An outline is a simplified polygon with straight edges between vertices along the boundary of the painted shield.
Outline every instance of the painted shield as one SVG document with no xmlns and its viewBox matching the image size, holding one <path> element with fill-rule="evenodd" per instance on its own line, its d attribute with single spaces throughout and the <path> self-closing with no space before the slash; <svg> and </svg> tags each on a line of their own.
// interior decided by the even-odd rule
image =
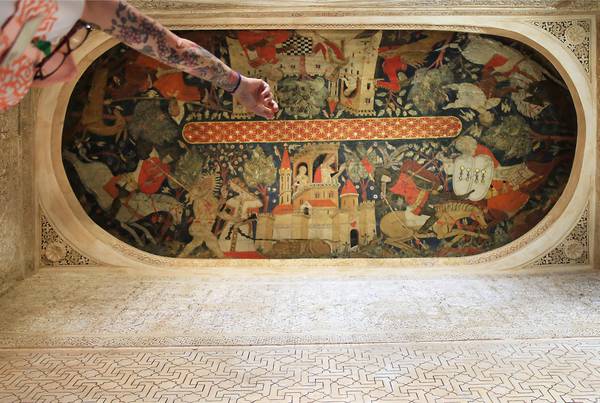
<svg viewBox="0 0 600 403">
<path fill-rule="evenodd" d="M 462 156 L 457 158 L 454 163 L 453 182 L 454 193 L 458 196 L 464 196 L 468 195 L 468 199 L 472 201 L 478 201 L 483 199 L 487 193 L 491 184 L 494 168 L 493 161 L 488 155 L 478 155 L 474 157 L 468 156 Z"/>
</svg>

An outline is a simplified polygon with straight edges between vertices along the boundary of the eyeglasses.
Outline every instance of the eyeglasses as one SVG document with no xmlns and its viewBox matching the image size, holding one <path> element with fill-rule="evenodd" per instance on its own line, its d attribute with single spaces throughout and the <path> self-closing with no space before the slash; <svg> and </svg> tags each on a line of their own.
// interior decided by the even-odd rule
<svg viewBox="0 0 600 403">
<path fill-rule="evenodd" d="M 83 44 L 88 37 L 93 28 L 91 25 L 80 20 L 71 29 L 59 42 L 51 52 L 46 56 L 35 66 L 36 70 L 34 76 L 34 80 L 44 80 L 59 70 L 69 55 Z M 57 58 L 62 58 L 59 62 L 48 65 L 48 61 L 56 57 Z"/>
</svg>

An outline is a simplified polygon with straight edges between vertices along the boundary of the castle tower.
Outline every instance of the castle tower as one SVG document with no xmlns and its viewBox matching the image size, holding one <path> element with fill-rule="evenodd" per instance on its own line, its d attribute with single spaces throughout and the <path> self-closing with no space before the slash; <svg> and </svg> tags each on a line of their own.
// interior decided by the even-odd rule
<svg viewBox="0 0 600 403">
<path fill-rule="evenodd" d="M 360 239 L 361 244 L 367 244 L 376 237 L 377 234 L 376 225 L 375 204 L 372 200 L 361 203 L 359 207 L 359 221 L 362 232 L 361 241 Z"/>
<path fill-rule="evenodd" d="M 376 63 L 382 35 L 382 31 L 379 31 L 370 37 L 350 40 L 347 44 L 345 49 L 349 59 L 349 63 L 345 65 L 342 71 L 342 75 L 345 80 L 350 80 L 356 87 L 351 95 L 346 95 L 343 90 L 340 93 L 340 100 L 343 105 L 353 113 L 360 116 L 374 116 L 375 112 L 374 108 L 375 84 Z"/>
<path fill-rule="evenodd" d="M 256 238 L 259 238 L 255 243 L 258 250 L 262 252 L 269 252 L 273 246 L 273 242 L 268 240 L 273 239 L 274 225 L 275 218 L 271 214 L 259 213 L 258 216 L 256 231 Z"/>
<path fill-rule="evenodd" d="M 288 152 L 287 147 L 285 147 L 281 160 L 281 164 L 279 170 L 279 205 L 287 205 L 291 204 L 292 200 L 292 172 L 290 160 Z"/>
<path fill-rule="evenodd" d="M 358 194 L 357 190 L 355 186 L 351 180 L 346 180 L 341 192 L 341 209 L 349 211 L 356 211 L 358 208 Z"/>
</svg>

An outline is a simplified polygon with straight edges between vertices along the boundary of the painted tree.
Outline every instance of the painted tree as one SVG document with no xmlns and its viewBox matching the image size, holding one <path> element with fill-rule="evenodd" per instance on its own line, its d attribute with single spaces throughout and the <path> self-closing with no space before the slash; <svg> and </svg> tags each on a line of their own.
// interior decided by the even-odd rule
<svg viewBox="0 0 600 403">
<path fill-rule="evenodd" d="M 247 160 L 243 168 L 243 176 L 246 183 L 249 187 L 257 189 L 261 194 L 263 201 L 262 212 L 268 212 L 269 200 L 268 187 L 275 182 L 277 172 L 274 161 L 272 156 L 267 156 L 261 146 L 256 146 L 251 155 L 250 159 Z"/>
<path fill-rule="evenodd" d="M 185 154 L 179 158 L 175 164 L 175 170 L 172 176 L 169 177 L 169 182 L 173 188 L 178 188 L 184 186 L 189 189 L 196 181 L 202 172 L 206 170 L 207 162 L 204 154 L 196 147 L 190 147 L 192 148 L 187 148 Z"/>
<path fill-rule="evenodd" d="M 377 162 L 377 156 L 374 152 L 374 146 L 367 149 L 361 144 L 357 144 L 355 151 L 346 145 L 344 145 L 344 151 L 346 171 L 348 175 L 353 182 L 359 182 L 361 194 L 361 199 L 363 202 L 367 200 L 367 190 L 371 180 L 373 179 L 373 175 Z"/>
<path fill-rule="evenodd" d="M 483 133 L 481 139 L 484 144 L 492 147 L 504 153 L 504 158 L 523 158 L 532 152 L 532 141 L 530 136 L 531 130 L 525 119 L 516 115 L 506 117 L 497 125 L 492 127 Z"/>
<path fill-rule="evenodd" d="M 177 125 L 165 111 L 161 107 L 160 103 L 153 100 L 144 100 L 136 103 L 133 114 L 129 118 L 128 130 L 131 135 L 136 141 L 142 140 L 152 144 L 156 147 L 175 142 L 179 137 L 179 131 Z"/>
<path fill-rule="evenodd" d="M 244 144 L 212 144 L 214 145 L 205 146 L 200 150 L 208 155 L 208 168 L 213 171 L 219 172 L 223 186 L 226 186 L 230 178 L 239 177 L 243 174 L 243 165 L 249 159 L 248 147 Z"/>
<path fill-rule="evenodd" d="M 444 66 L 438 69 L 422 68 L 416 71 L 411 81 L 412 86 L 408 93 L 407 97 L 408 101 L 415 105 L 422 114 L 430 114 L 440 109 L 440 107 L 448 101 L 448 97 L 446 91 L 445 86 L 454 82 L 453 72 L 449 66 Z"/>
<path fill-rule="evenodd" d="M 324 106 L 328 94 L 324 79 L 319 77 L 314 79 L 299 80 L 296 78 L 289 77 L 281 81 L 278 85 L 278 101 L 283 111 L 294 118 L 312 118 L 318 116 L 321 112 Z"/>
</svg>

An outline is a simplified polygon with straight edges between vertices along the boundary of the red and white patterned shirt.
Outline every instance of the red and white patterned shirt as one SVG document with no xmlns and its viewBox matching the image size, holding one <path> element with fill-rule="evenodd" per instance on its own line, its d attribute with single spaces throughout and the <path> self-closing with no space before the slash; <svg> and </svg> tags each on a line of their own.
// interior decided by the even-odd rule
<svg viewBox="0 0 600 403">
<path fill-rule="evenodd" d="M 35 71 L 35 65 L 43 59 L 44 53 L 32 44 L 32 40 L 42 40 L 52 42 L 65 35 L 82 15 L 85 2 L 84 0 L 17 0 L 17 1 L 0 1 L 0 19 L 3 23 L 0 35 L 0 111 L 4 111 L 17 104 L 27 93 L 32 85 Z M 69 68 L 72 64 L 67 63 L 64 68 Z M 63 77 L 70 76 L 63 74 L 56 77 Z"/>
</svg>

